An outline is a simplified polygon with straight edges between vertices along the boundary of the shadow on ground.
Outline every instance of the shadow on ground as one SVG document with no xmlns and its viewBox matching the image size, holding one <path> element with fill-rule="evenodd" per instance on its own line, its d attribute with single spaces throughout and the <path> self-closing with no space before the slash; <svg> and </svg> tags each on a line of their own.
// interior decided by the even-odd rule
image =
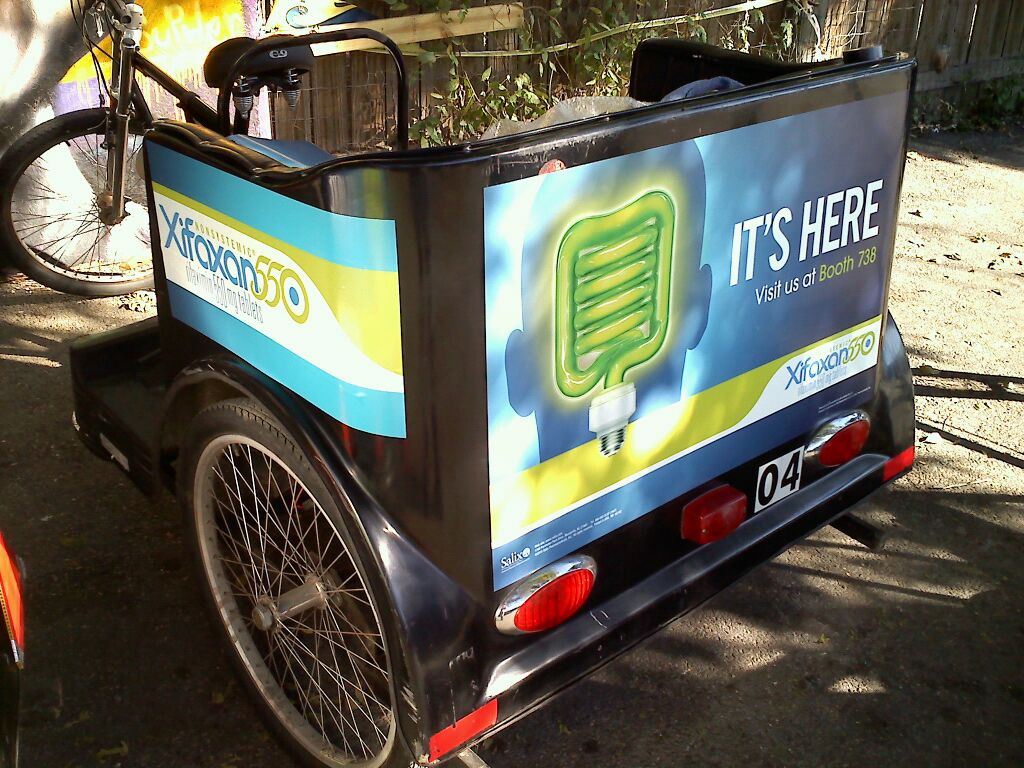
<svg viewBox="0 0 1024 768">
<path fill-rule="evenodd" d="M 495 768 L 510 767 L 526 756 L 533 764 L 554 766 L 799 765 L 911 765 L 1017 765 L 1024 756 L 1020 730 L 1024 723 L 1024 685 L 1017 646 L 1024 631 L 1019 596 L 1024 580 L 1014 563 L 1024 548 L 1021 520 L 1024 502 L 1019 494 L 982 494 L 900 489 L 879 499 L 871 517 L 893 531 L 885 552 L 872 554 L 831 531 L 823 531 L 724 594 L 571 691 L 542 713 L 489 744 L 485 755 Z"/>
<path fill-rule="evenodd" d="M 955 133 L 927 134 L 916 136 L 913 143 L 913 149 L 922 155 L 960 165 L 968 166 L 978 161 L 1014 169 L 1024 169 L 1024 126 L 1010 127 L 1006 133 L 999 132 L 960 134 Z"/>
</svg>

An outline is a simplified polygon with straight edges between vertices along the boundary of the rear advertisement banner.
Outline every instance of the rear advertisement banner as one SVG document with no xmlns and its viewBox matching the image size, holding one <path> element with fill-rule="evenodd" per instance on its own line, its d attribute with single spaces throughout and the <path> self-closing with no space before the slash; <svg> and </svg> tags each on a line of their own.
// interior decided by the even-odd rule
<svg viewBox="0 0 1024 768">
<path fill-rule="evenodd" d="M 782 443 L 809 432 L 829 409 L 859 405 L 873 396 L 902 160 L 906 96 L 899 93 L 836 106 L 490 187 L 485 190 L 485 264 L 490 506 L 494 588 L 499 589 Z"/>
</svg>

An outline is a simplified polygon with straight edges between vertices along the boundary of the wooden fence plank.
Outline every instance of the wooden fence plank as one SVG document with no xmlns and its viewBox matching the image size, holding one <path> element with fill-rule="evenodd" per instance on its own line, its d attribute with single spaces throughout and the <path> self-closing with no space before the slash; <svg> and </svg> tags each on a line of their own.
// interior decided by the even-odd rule
<svg viewBox="0 0 1024 768">
<path fill-rule="evenodd" d="M 468 9 L 464 12 L 418 14 L 333 26 L 329 29 L 364 28 L 374 29 L 387 35 L 400 45 L 435 40 L 440 40 L 495 31 L 515 29 L 523 25 L 524 13 L 522 3 L 504 5 L 482 6 Z M 313 46 L 314 54 L 318 56 L 361 50 L 371 50 L 379 46 L 371 40 L 355 40 L 338 43 L 326 43 Z"/>
<path fill-rule="evenodd" d="M 885 31 L 880 41 L 887 52 L 903 51 L 912 55 L 916 53 L 918 45 L 918 34 L 925 0 L 896 0 L 890 8 L 885 24 Z"/>
<path fill-rule="evenodd" d="M 918 59 L 922 70 L 937 70 L 960 65 L 966 62 L 970 43 L 971 30 L 977 4 L 977 0 L 926 0 L 922 17 L 917 52 Z"/>
<path fill-rule="evenodd" d="M 1009 77 L 1019 77 L 1024 74 L 1024 57 L 1002 58 L 964 64 L 946 69 L 942 72 L 926 71 L 919 74 L 917 80 L 917 91 L 923 92 L 965 83 L 979 83 L 995 79 Z"/>
<path fill-rule="evenodd" d="M 822 27 L 822 35 L 821 48 L 825 58 L 837 57 L 845 48 L 854 46 L 860 30 L 859 21 L 863 14 L 864 0 L 832 0 L 828 6 Z"/>
<path fill-rule="evenodd" d="M 971 62 L 986 61 L 1001 56 L 1006 38 L 1007 24 L 1010 14 L 1010 0 L 978 0 L 977 13 L 975 18 L 967 61 Z"/>
<path fill-rule="evenodd" d="M 1024 54 L 1024 0 L 1013 0 L 1013 5 L 1007 23 L 1007 32 L 1002 53 L 1003 58 Z"/>
<path fill-rule="evenodd" d="M 881 42 L 890 12 L 893 4 L 893 0 L 865 0 L 864 15 L 861 25 L 860 37 L 857 44 L 863 46 L 877 44 Z"/>
</svg>

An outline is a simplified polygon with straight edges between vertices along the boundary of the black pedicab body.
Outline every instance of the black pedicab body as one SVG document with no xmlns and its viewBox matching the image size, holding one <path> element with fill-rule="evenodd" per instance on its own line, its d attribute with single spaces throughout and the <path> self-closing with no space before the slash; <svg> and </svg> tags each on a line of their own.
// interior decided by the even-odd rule
<svg viewBox="0 0 1024 768">
<path fill-rule="evenodd" d="M 78 343 L 73 352 L 77 426 L 89 447 L 118 463 L 145 492 L 171 488 L 183 499 L 211 600 L 245 678 L 283 738 L 312 764 L 394 765 L 442 761 L 503 727 L 812 532 L 836 520 L 865 542 L 872 532 L 847 516 L 853 506 L 908 469 L 913 461 L 914 411 L 910 364 L 886 304 L 915 63 L 909 60 L 857 54 L 817 65 L 791 65 L 678 41 L 655 40 L 635 52 L 631 94 L 648 106 L 460 146 L 336 158 L 311 145 L 222 135 L 190 124 L 159 122 L 145 142 L 159 317 Z M 659 100 L 686 83 L 722 76 L 736 86 L 694 98 Z M 246 62 L 243 57 L 227 76 L 220 109 L 226 120 L 229 89 Z M 320 676 L 314 700 L 298 691 L 313 669 Z M 319 648 L 334 632 L 363 644 Z M 329 542 L 316 551 L 305 544 L 315 533 Z"/>
</svg>

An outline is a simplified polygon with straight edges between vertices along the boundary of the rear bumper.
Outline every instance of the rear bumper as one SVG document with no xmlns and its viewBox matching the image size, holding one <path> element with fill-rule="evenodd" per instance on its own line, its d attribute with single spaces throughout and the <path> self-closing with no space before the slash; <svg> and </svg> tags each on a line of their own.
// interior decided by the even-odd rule
<svg viewBox="0 0 1024 768">
<path fill-rule="evenodd" d="M 591 607 L 558 629 L 537 638 L 533 643 L 494 665 L 485 681 L 481 703 L 498 699 L 496 725 L 472 738 L 475 744 L 536 709 L 560 691 L 590 673 L 677 618 L 682 617 L 756 567 L 842 515 L 884 485 L 883 469 L 888 457 L 875 454 L 864 455 L 745 522 L 732 536 L 701 547 L 604 603 Z"/>
</svg>

